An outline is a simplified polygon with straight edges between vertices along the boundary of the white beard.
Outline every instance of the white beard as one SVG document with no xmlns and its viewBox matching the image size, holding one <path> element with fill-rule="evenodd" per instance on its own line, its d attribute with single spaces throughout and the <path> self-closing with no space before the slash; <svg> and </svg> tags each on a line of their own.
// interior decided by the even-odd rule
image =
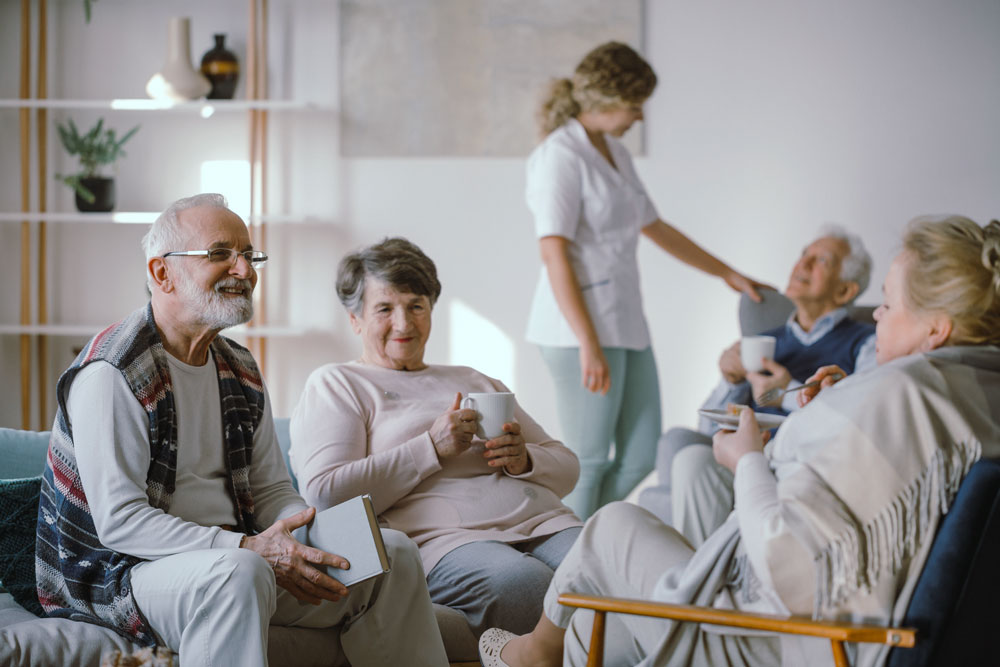
<svg viewBox="0 0 1000 667">
<path fill-rule="evenodd" d="M 226 278 L 216 283 L 211 290 L 206 290 L 197 285 L 186 273 L 180 273 L 175 281 L 178 291 L 192 311 L 196 313 L 196 323 L 215 329 L 223 329 L 247 322 L 253 317 L 252 284 L 248 279 Z M 241 287 L 247 292 L 243 297 L 221 296 L 219 290 L 225 287 Z"/>
</svg>

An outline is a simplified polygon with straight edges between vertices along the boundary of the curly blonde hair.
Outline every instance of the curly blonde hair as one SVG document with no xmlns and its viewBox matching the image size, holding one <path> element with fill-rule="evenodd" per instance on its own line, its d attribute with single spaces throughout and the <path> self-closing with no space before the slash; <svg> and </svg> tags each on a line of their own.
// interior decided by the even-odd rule
<svg viewBox="0 0 1000 667">
<path fill-rule="evenodd" d="M 538 122 L 543 138 L 583 111 L 600 111 L 643 103 L 652 93 L 658 80 L 651 66 L 633 49 L 625 43 L 612 41 L 601 45 L 590 51 L 577 66 L 572 77 L 555 79 L 549 85 L 538 113 Z"/>
<path fill-rule="evenodd" d="M 917 218 L 909 224 L 903 240 L 903 251 L 908 259 L 904 282 L 903 297 L 908 307 L 920 313 L 945 313 L 952 321 L 953 330 L 948 343 L 952 345 L 1000 344 L 1000 221 L 994 220 L 984 227 L 963 216 L 951 216 L 943 218 Z"/>
</svg>

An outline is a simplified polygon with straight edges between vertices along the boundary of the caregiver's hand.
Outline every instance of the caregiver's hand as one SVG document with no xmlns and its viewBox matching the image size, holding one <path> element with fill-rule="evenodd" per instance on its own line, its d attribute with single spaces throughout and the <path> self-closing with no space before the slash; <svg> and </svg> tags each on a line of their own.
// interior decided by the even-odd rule
<svg viewBox="0 0 1000 667">
<path fill-rule="evenodd" d="M 611 383 L 609 366 L 605 356 L 599 344 L 594 344 L 581 345 L 579 353 L 583 387 L 594 393 L 607 394 Z"/>
<path fill-rule="evenodd" d="M 757 289 L 775 289 L 770 285 L 748 277 L 734 270 L 731 269 L 722 276 L 727 285 L 736 291 L 747 294 L 754 302 L 760 303 L 762 299 Z"/>
</svg>

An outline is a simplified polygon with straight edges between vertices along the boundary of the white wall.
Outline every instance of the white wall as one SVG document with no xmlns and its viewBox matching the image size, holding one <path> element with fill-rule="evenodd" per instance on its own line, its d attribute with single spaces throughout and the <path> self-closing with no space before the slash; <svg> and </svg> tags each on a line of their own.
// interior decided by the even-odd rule
<svg viewBox="0 0 1000 667">
<path fill-rule="evenodd" d="M 992 0 L 849 0 L 837 3 L 785 0 L 750 4 L 732 0 L 704 3 L 650 0 L 646 9 L 645 51 L 661 80 L 647 107 L 647 155 L 636 163 L 662 215 L 734 266 L 782 287 L 795 256 L 821 222 L 838 221 L 863 234 L 876 261 L 873 285 L 861 300 L 873 303 L 904 223 L 917 214 L 959 212 L 982 222 L 1000 215 L 1000 41 L 1000 4 Z M 336 121 L 313 114 L 288 119 L 273 113 L 273 199 L 276 209 L 324 216 L 333 224 L 271 231 L 267 248 L 277 259 L 262 276 L 275 322 L 287 320 L 333 331 L 295 341 L 272 340 L 267 375 L 278 415 L 289 414 L 309 370 L 324 362 L 352 359 L 359 348 L 332 296 L 332 271 L 344 251 L 393 233 L 409 236 L 437 260 L 444 287 L 427 356 L 430 362 L 461 362 L 494 369 L 505 336 L 514 354 L 513 372 L 501 375 L 532 414 L 557 435 L 552 385 L 536 349 L 522 342 L 526 313 L 539 265 L 529 216 L 523 202 L 523 159 L 338 159 Z M 140 96 L 145 79 L 160 66 L 159 38 L 169 14 L 191 14 L 195 56 L 208 48 L 213 30 L 244 34 L 245 18 L 226 15 L 224 7 L 242 9 L 242 3 L 170 3 L 100 0 L 93 25 L 83 28 L 76 2 L 54 3 L 60 15 L 61 65 L 69 73 L 56 77 L 64 95 Z M 736 335 L 735 296 L 720 282 L 695 273 L 645 244 L 640 251 L 644 293 L 661 379 L 665 425 L 694 424 L 696 407 L 716 380 L 717 355 Z M 245 153 L 241 121 L 129 118 L 118 124 L 144 123 L 119 176 L 128 208 L 157 208 L 197 187 L 188 162 Z M 109 320 L 141 302 L 141 290 L 118 287 L 142 269 L 134 231 L 81 229 L 60 231 L 70 240 L 53 248 L 54 318 Z M 299 0 L 275 4 L 272 75 L 275 95 L 337 100 L 337 16 L 334 2 Z M 0 322 L 17 321 L 17 225 L 0 224 Z M 16 112 L 0 112 L 0 209 L 17 208 Z M 0 425 L 19 426 L 16 338 L 0 339 L 4 393 Z M 485 334 L 490 345 L 470 359 L 468 340 L 479 332 L 452 334 L 451 312 L 459 301 L 496 326 Z M 16 62 L 16 2 L 0 3 L 0 60 Z M 9 65 L 0 72 L 0 97 L 16 97 L 16 75 Z M 72 206 L 62 188 L 52 184 L 54 205 L 65 210 Z M 80 54 L 107 65 L 107 73 L 79 66 Z M 80 277 L 101 289 L 82 290 Z M 69 352 L 52 355 L 68 364 Z"/>
</svg>

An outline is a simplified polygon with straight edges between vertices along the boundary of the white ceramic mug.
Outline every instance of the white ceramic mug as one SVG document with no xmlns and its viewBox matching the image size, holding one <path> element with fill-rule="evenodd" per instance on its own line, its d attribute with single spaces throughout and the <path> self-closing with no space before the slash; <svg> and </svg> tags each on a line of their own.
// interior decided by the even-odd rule
<svg viewBox="0 0 1000 667">
<path fill-rule="evenodd" d="M 763 370 L 762 359 L 773 359 L 776 342 L 775 336 L 761 335 L 755 336 L 745 336 L 741 339 L 740 352 L 741 362 L 744 368 L 748 372 L 759 372 Z"/>
<path fill-rule="evenodd" d="M 485 440 L 489 440 L 504 435 L 503 427 L 505 423 L 513 422 L 515 401 L 513 392 L 495 392 L 491 393 L 470 393 L 463 399 L 461 404 L 462 408 L 476 410 L 478 422 L 477 436 Z"/>
</svg>

